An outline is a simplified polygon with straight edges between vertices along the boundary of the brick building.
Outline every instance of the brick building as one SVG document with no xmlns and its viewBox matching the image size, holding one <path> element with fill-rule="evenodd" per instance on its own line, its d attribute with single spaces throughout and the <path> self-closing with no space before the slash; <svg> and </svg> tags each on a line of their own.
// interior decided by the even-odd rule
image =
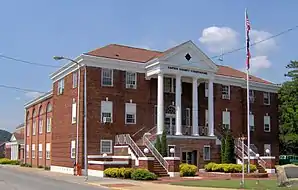
<svg viewBox="0 0 298 190">
<path fill-rule="evenodd" d="M 246 74 L 227 66 L 220 66 L 213 63 L 193 42 L 189 41 L 163 52 L 142 49 L 113 44 L 97 49 L 81 55 L 75 59 L 81 66 L 79 71 L 76 63 L 70 62 L 51 75 L 53 86 L 52 92 L 36 99 L 26 105 L 26 160 L 34 165 L 45 164 L 45 159 L 32 158 L 39 150 L 41 158 L 45 158 L 45 150 L 50 151 L 50 160 L 46 160 L 46 164 L 51 166 L 52 171 L 71 172 L 76 156 L 76 149 L 78 148 L 78 164 L 83 165 L 84 161 L 84 87 L 87 94 L 86 99 L 87 147 L 88 155 L 115 155 L 115 135 L 130 134 L 133 141 L 142 149 L 141 140 L 145 133 L 151 132 L 152 142 L 155 134 L 161 134 L 164 129 L 167 133 L 168 145 L 175 150 L 175 157 L 180 157 L 181 161 L 191 163 L 201 167 L 206 163 L 219 160 L 221 130 L 223 126 L 230 128 L 236 138 L 246 133 Z M 272 156 L 278 156 L 278 137 L 277 94 L 278 86 L 262 79 L 250 75 L 250 100 L 251 110 L 250 117 L 252 150 L 262 155 L 267 148 Z M 51 118 L 51 128 L 49 132 L 39 133 L 45 130 L 43 122 Z M 84 69 L 86 69 L 86 86 L 84 86 Z M 80 87 L 79 102 L 77 98 L 77 87 Z M 78 147 L 76 146 L 77 126 L 78 128 Z M 78 74 L 81 79 L 78 85 Z M 54 109 L 45 109 L 49 106 Z"/>
</svg>

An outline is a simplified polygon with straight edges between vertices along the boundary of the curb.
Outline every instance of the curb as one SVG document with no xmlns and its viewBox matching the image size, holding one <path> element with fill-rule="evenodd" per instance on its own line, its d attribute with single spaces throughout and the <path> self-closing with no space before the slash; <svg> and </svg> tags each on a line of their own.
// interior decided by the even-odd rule
<svg viewBox="0 0 298 190">
<path fill-rule="evenodd" d="M 97 183 L 87 182 L 86 183 L 86 184 L 96 186 L 103 188 L 109 189 L 120 190 L 129 190 L 129 189 L 118 187 L 107 187 L 103 185 Z"/>
</svg>

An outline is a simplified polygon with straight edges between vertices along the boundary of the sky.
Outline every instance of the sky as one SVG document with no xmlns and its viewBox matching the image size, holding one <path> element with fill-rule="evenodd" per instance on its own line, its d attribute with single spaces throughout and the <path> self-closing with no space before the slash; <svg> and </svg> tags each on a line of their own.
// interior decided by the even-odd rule
<svg viewBox="0 0 298 190">
<path fill-rule="evenodd" d="M 165 0 L 152 0 L 148 1 L 132 0 L 102 0 L 98 1 L 84 0 L 53 0 L 47 1 L 31 0 L 23 1 L 12 0 L 1 2 L 0 21 L 1 25 L 0 36 L 0 56 L 7 56 L 41 64 L 51 65 L 53 67 L 44 67 L 11 60 L 0 57 L 0 62 L 2 69 L 0 69 L 0 128 L 13 131 L 16 126 L 24 121 L 24 104 L 41 93 L 51 90 L 52 82 L 48 76 L 64 63 L 55 61 L 51 58 L 56 55 L 61 55 L 73 58 L 87 51 L 112 43 L 120 44 L 156 50 L 164 50 L 189 40 L 191 40 L 209 56 L 215 56 L 225 52 L 245 46 L 244 10 L 247 8 L 252 30 L 250 34 L 252 42 L 260 41 L 294 26 L 298 24 L 296 10 L 298 2 L 291 0 L 287 1 L 269 0 L 260 1 L 256 0 L 227 0 L 223 1 L 207 0 L 185 0 L 181 1 Z M 252 47 L 251 72 L 255 75 L 276 83 L 281 83 L 286 80 L 284 76 L 286 64 L 291 60 L 298 59 L 296 44 L 298 40 L 298 29 Z M 223 56 L 223 62 L 216 59 L 212 60 L 218 64 L 227 65 L 239 69 L 245 69 L 245 49 Z M 3 85 L 34 90 L 38 92 L 29 92 L 8 88 L 3 88 Z"/>
</svg>

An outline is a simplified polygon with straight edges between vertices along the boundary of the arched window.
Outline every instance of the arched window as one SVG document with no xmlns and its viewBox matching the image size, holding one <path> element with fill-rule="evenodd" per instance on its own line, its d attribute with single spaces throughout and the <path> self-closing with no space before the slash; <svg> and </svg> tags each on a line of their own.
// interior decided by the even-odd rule
<svg viewBox="0 0 298 190">
<path fill-rule="evenodd" d="M 26 129 L 26 135 L 29 136 L 30 132 L 30 128 L 28 123 L 30 115 L 30 113 L 28 110 L 26 113 L 26 123 L 25 121 L 26 127 L 25 125 Z"/>
<path fill-rule="evenodd" d="M 47 110 L 46 108 L 47 113 L 51 112 L 52 111 L 52 107 L 51 103 L 48 103 L 47 106 Z"/>
<path fill-rule="evenodd" d="M 42 106 L 40 106 L 39 109 L 39 118 L 38 122 L 39 130 L 39 134 L 42 134 L 43 132 L 43 120 L 41 115 L 42 113 Z"/>
<path fill-rule="evenodd" d="M 37 113 L 35 109 L 33 109 L 32 116 L 32 117 L 36 117 Z"/>
</svg>

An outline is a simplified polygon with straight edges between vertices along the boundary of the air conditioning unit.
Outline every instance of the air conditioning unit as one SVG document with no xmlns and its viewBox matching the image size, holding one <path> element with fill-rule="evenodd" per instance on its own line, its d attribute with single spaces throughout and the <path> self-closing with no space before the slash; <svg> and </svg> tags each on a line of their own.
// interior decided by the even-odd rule
<svg viewBox="0 0 298 190">
<path fill-rule="evenodd" d="M 103 123 L 111 123 L 111 118 L 109 117 L 103 117 Z"/>
<path fill-rule="evenodd" d="M 222 97 L 222 99 L 230 99 L 230 96 L 227 94 L 223 94 Z"/>
<path fill-rule="evenodd" d="M 126 86 L 127 88 L 134 89 L 135 87 L 135 85 L 131 84 L 127 84 Z"/>
</svg>

